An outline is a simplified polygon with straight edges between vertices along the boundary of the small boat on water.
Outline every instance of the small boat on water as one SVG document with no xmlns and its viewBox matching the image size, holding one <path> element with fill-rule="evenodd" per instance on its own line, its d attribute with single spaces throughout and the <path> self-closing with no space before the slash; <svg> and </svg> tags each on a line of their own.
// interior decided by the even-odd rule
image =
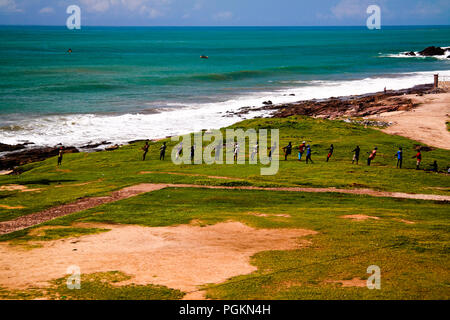
<svg viewBox="0 0 450 320">
<path fill-rule="evenodd" d="M 210 57 L 203 55 L 201 55 L 200 58 L 204 59 L 208 59 Z"/>
</svg>

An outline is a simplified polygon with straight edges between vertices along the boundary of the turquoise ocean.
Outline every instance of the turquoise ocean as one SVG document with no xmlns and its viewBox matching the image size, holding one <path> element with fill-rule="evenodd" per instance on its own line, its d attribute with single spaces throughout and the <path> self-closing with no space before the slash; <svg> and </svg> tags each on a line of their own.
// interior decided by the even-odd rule
<svg viewBox="0 0 450 320">
<path fill-rule="evenodd" d="M 450 47 L 450 26 L 384 27 L 380 30 L 369 30 L 363 27 L 100 27 L 84 27 L 80 30 L 69 30 L 64 27 L 36 27 L 0 26 L 0 142 L 12 144 L 27 141 L 40 145 L 79 145 L 107 140 L 116 143 L 139 139 L 156 138 L 198 130 L 226 126 L 239 120 L 238 116 L 226 117 L 226 111 L 248 106 L 261 106 L 263 101 L 289 102 L 307 99 L 367 93 L 389 89 L 407 88 L 417 84 L 431 83 L 434 72 L 450 79 L 450 60 L 443 57 L 407 57 L 403 53 L 407 51 L 419 51 L 430 45 Z M 254 111 L 248 117 L 261 115 Z M 206 55 L 210 59 L 201 59 L 199 55 Z"/>
</svg>

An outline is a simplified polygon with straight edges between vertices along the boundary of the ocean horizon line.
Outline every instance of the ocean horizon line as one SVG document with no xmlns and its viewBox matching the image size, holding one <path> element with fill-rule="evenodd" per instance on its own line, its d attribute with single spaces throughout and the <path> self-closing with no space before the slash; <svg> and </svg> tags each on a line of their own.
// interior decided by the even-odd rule
<svg viewBox="0 0 450 320">
<path fill-rule="evenodd" d="M 81 28 L 88 27 L 113 28 L 364 28 L 368 27 L 365 25 L 95 25 L 83 24 Z M 42 25 L 34 24 L 0 24 L 0 27 L 57 27 L 66 28 L 65 24 Z M 431 25 L 427 24 L 407 25 L 402 25 L 383 25 L 382 28 L 403 27 L 450 27 L 450 24 L 435 24 Z"/>
</svg>

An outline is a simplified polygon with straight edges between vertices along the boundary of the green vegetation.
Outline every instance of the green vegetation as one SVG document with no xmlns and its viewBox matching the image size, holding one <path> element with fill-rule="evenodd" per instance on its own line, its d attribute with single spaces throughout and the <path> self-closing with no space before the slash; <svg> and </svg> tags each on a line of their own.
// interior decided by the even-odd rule
<svg viewBox="0 0 450 320">
<path fill-rule="evenodd" d="M 439 299 L 449 299 L 450 274 L 448 270 L 450 247 L 448 204 L 430 201 L 409 200 L 337 194 L 315 194 L 280 192 L 169 188 L 113 203 L 50 221 L 45 225 L 64 226 L 79 222 L 90 222 L 136 224 L 155 227 L 190 223 L 194 220 L 200 220 L 203 226 L 231 220 L 239 221 L 256 228 L 298 228 L 314 230 L 319 234 L 308 237 L 312 244 L 299 250 L 260 252 L 253 257 L 251 263 L 258 267 L 258 271 L 249 275 L 236 277 L 218 285 L 211 285 L 207 292 L 207 297 L 215 299 Z M 356 278 L 367 279 L 366 268 L 372 264 L 380 266 L 382 273 L 382 290 L 369 290 L 365 288 L 342 288 L 339 284 L 327 282 Z M 360 214 L 381 218 L 377 220 L 355 221 L 341 218 L 342 215 Z M 267 217 L 250 215 L 249 212 L 266 213 Z M 90 297 L 91 293 L 83 293 L 78 298 Z M 286 214 L 291 217 L 280 217 L 272 214 Z M 401 221 L 402 219 L 416 223 L 410 224 Z M 20 235 L 16 235 L 16 241 L 21 239 Z"/>
<path fill-rule="evenodd" d="M 73 227 L 61 227 L 59 228 L 43 229 L 37 228 L 29 229 L 26 231 L 22 230 L 17 232 L 12 233 L 3 235 L 0 235 L 0 241 L 14 240 L 11 244 L 17 245 L 26 244 L 30 242 L 46 241 L 50 241 L 60 239 L 72 237 L 78 237 L 89 234 L 94 234 L 109 231 L 108 229 L 95 228 Z"/>
<path fill-rule="evenodd" d="M 330 193 L 296 193 L 292 192 L 182 188 L 167 188 L 62 217 L 32 228 L 0 236 L 0 241 L 9 241 L 13 244 L 27 244 L 108 231 L 104 229 L 79 227 L 78 222 L 134 224 L 153 227 L 186 224 L 198 219 L 203 226 L 230 220 L 239 221 L 256 228 L 299 228 L 317 231 L 316 235 L 307 238 L 312 244 L 298 250 L 261 252 L 253 256 L 251 262 L 258 270 L 250 275 L 238 276 L 223 283 L 207 286 L 207 297 L 214 299 L 450 299 L 450 275 L 449 268 L 450 238 L 447 202 L 410 200 Z M 21 209 L 0 208 L 0 221 L 12 219 L 84 197 L 107 195 L 112 191 L 140 183 L 174 183 L 229 186 L 282 186 L 364 188 L 388 191 L 450 195 L 450 181 L 448 175 L 416 170 L 412 156 L 418 143 L 402 137 L 386 135 L 378 130 L 338 121 L 320 120 L 301 117 L 293 117 L 285 119 L 253 119 L 236 124 L 231 128 L 280 129 L 281 147 L 292 141 L 295 146 L 305 139 L 312 145 L 314 165 L 296 161 L 295 149 L 288 161 L 281 161 L 278 175 L 260 176 L 260 165 L 174 165 L 170 160 L 170 151 L 175 144 L 169 140 L 167 161 L 158 161 L 160 142 L 152 143 L 147 161 L 141 162 L 142 142 L 124 146 L 113 152 L 66 154 L 62 166 L 57 168 L 55 158 L 24 166 L 25 172 L 18 176 L 0 176 L 0 185 L 16 184 L 39 189 L 40 192 L 0 191 L 0 205 L 25 207 Z M 158 286 L 113 285 L 125 280 L 120 272 L 86 275 L 82 290 L 66 290 L 64 279 L 59 279 L 45 292 L 38 288 L 22 291 L 0 290 L 0 298 L 29 299 L 39 297 L 62 299 L 180 299 L 184 293 Z M 364 287 L 343 287 L 334 281 L 356 278 L 367 279 L 366 269 L 370 265 L 380 265 L 382 276 L 382 290 L 369 290 Z M 434 149 L 423 153 L 423 166 L 427 166 L 436 160 L 442 170 L 449 166 L 450 150 Z M 395 169 L 395 152 L 400 145 L 404 151 L 404 170 Z M 380 220 L 351 221 L 340 216 L 355 214 L 375 216 Z M 366 155 L 375 145 L 380 150 L 371 168 L 365 165 Z M 357 144 L 361 147 L 360 165 L 351 165 L 352 151 Z M 325 162 L 327 149 L 332 142 L 336 150 L 329 164 Z M 274 214 L 286 214 L 291 217 L 269 215 L 265 217 L 247 214 L 251 212 Z M 227 180 L 207 176 L 225 176 L 233 179 Z M 171 175 L 166 172 L 176 172 L 187 175 Z M 401 219 L 416 223 L 410 225 Z"/>
<path fill-rule="evenodd" d="M 104 272 L 85 275 L 81 275 L 81 287 L 79 290 L 75 289 L 68 289 L 67 284 L 67 277 L 53 281 L 50 287 L 44 289 L 34 288 L 25 291 L 21 290 L 12 290 L 0 289 L 0 299 L 30 299 L 43 298 L 55 300 L 170 300 L 181 299 L 184 294 L 178 290 L 174 290 L 163 286 L 149 285 L 120 285 L 120 282 L 131 279 L 131 277 L 121 272 L 115 271 Z"/>
<path fill-rule="evenodd" d="M 306 165 L 304 161 L 300 163 L 296 160 L 296 150 L 288 161 L 280 161 L 280 168 L 278 174 L 273 176 L 260 176 L 260 165 L 174 165 L 170 159 L 170 151 L 175 143 L 168 140 L 168 158 L 164 161 L 158 161 L 160 141 L 152 143 L 147 161 L 141 162 L 142 142 L 124 146 L 113 152 L 66 154 L 61 168 L 57 168 L 55 158 L 24 166 L 25 172 L 18 176 L 0 176 L 0 185 L 13 184 L 25 185 L 30 188 L 41 188 L 39 192 L 0 191 L 0 204 L 13 207 L 20 206 L 25 208 L 12 210 L 0 207 L 0 221 L 8 220 L 64 203 L 72 202 L 81 197 L 100 196 L 121 188 L 143 182 L 160 183 L 186 183 L 212 185 L 242 184 L 240 185 L 273 186 L 333 187 L 342 188 L 368 188 L 380 190 L 450 195 L 450 183 L 447 175 L 414 170 L 415 166 L 412 156 L 418 143 L 405 138 L 385 134 L 375 129 L 367 129 L 359 125 L 345 123 L 341 121 L 320 120 L 303 117 L 293 117 L 285 119 L 258 119 L 242 121 L 231 128 L 256 128 L 280 128 L 281 147 L 292 141 L 295 146 L 304 139 L 310 142 L 312 147 L 314 164 Z M 449 165 L 450 151 L 438 149 L 423 153 L 423 166 L 427 168 L 435 159 L 443 170 Z M 404 169 L 400 170 L 396 169 L 394 156 L 399 145 L 404 149 Z M 366 155 L 374 146 L 378 146 L 379 152 L 371 168 L 365 165 Z M 358 166 L 351 164 L 352 151 L 357 144 L 361 147 L 361 160 Z M 332 142 L 335 146 L 335 152 L 330 162 L 325 162 L 326 150 Z M 206 177 L 209 176 L 224 176 L 241 179 L 240 183 Z M 162 172 L 178 172 L 188 174 L 201 174 L 206 176 L 170 175 Z M 154 172 L 147 174 L 139 174 L 143 171 Z"/>
</svg>

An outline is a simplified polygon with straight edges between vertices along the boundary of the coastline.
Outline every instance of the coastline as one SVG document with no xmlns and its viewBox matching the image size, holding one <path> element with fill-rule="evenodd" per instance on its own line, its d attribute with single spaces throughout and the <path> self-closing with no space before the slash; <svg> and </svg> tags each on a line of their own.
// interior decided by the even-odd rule
<svg viewBox="0 0 450 320">
<path fill-rule="evenodd" d="M 408 113 L 413 112 L 422 104 L 426 104 L 425 100 L 416 101 L 415 97 L 424 97 L 441 93 L 448 99 L 449 93 L 443 89 L 433 89 L 433 84 L 423 84 L 406 89 L 394 90 L 357 95 L 353 95 L 323 99 L 313 99 L 284 104 L 274 104 L 270 101 L 266 101 L 263 106 L 258 108 L 242 107 L 236 111 L 229 111 L 223 116 L 237 116 L 243 119 L 260 118 L 262 114 L 266 117 L 288 117 L 294 115 L 302 115 L 316 118 L 337 119 L 348 121 L 355 121 L 361 124 L 379 127 L 384 127 L 383 131 L 390 134 L 402 135 L 429 145 L 446 149 L 450 148 L 445 142 L 445 138 L 436 140 L 444 142 L 438 145 L 432 145 L 435 140 L 422 139 L 416 132 L 412 137 L 410 133 L 405 135 L 398 131 L 395 122 L 398 112 Z M 41 161 L 56 155 L 61 145 L 50 147 L 35 146 L 34 144 L 25 143 L 13 145 L 0 144 L 0 168 L 5 174 L 18 173 L 15 167 L 34 162 Z M 93 143 L 81 147 L 69 146 L 63 146 L 66 153 L 109 151 L 115 150 L 118 146 L 145 140 L 139 139 L 120 144 L 114 144 L 108 141 Z M 165 138 L 154 138 L 148 140 L 157 141 Z M 445 118 L 442 122 L 445 128 Z M 257 116 L 250 115 L 256 112 Z M 396 118 L 390 121 L 395 114 Z M 355 118 L 359 120 L 349 120 Z"/>
</svg>

